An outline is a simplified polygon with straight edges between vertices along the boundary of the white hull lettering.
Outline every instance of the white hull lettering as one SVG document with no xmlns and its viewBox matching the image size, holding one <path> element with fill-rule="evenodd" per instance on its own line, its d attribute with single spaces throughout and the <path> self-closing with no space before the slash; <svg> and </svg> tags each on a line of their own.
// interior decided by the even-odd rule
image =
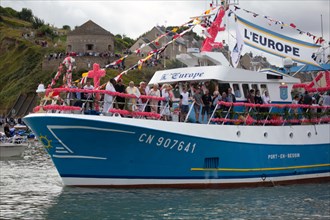
<svg viewBox="0 0 330 220">
<path fill-rule="evenodd" d="M 196 147 L 196 143 L 187 142 L 175 139 L 167 138 L 165 138 L 161 136 L 157 138 L 157 136 L 155 139 L 155 135 L 143 133 L 139 136 L 138 141 L 142 143 L 154 145 L 158 147 L 162 147 L 166 149 L 175 150 L 184 152 L 189 153 L 194 153 Z"/>
</svg>

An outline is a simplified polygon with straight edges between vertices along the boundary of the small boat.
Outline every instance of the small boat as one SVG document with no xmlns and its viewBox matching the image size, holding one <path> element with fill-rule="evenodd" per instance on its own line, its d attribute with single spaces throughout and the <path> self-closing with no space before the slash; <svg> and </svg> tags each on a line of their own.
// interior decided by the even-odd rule
<svg viewBox="0 0 330 220">
<path fill-rule="evenodd" d="M 270 186 L 281 184 L 330 181 L 330 106 L 320 106 L 292 104 L 293 92 L 299 86 L 310 92 L 315 84 L 301 84 L 299 79 L 289 74 L 275 70 L 255 71 L 233 68 L 221 53 L 204 51 L 180 57 L 189 67 L 157 71 L 148 84 L 169 84 L 176 85 L 209 82 L 215 83 L 221 92 L 226 92 L 230 87 L 235 94 L 237 102 L 218 101 L 209 119 L 195 123 L 194 101 L 189 104 L 189 111 L 185 120 L 178 120 L 172 111 L 172 120 L 162 120 L 169 103 L 164 97 L 137 96 L 104 90 L 85 90 L 64 86 L 60 88 L 48 88 L 46 93 L 95 93 L 95 104 L 100 99 L 96 98 L 103 94 L 130 99 L 139 99 L 163 101 L 163 108 L 158 112 L 145 112 L 145 107 L 126 110 L 110 107 L 105 114 L 88 114 L 81 106 L 56 105 L 56 99 L 51 100 L 52 104 L 43 103 L 35 108 L 35 113 L 30 114 L 23 119 L 44 145 L 52 159 L 65 185 L 76 186 L 139 187 L 213 188 L 251 186 Z M 267 104 L 247 103 L 249 90 L 269 91 L 272 102 Z M 330 88 L 330 71 L 322 71 L 329 84 L 325 91 Z M 227 7 L 220 7 L 217 18 L 223 17 Z M 266 110 L 261 114 L 257 114 L 260 108 Z M 97 65 L 94 72 L 101 72 Z M 57 78 L 62 73 L 57 73 Z"/>
<path fill-rule="evenodd" d="M 23 154 L 24 150 L 28 147 L 28 141 L 27 137 L 11 137 L 9 138 L 5 137 L 1 137 L 0 140 L 0 157 L 2 158 L 15 157 L 19 157 Z"/>
</svg>

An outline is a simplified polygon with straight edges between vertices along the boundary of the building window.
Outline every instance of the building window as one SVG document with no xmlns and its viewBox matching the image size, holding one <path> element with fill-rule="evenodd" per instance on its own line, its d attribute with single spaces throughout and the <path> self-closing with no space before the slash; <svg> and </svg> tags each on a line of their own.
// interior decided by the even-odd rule
<svg viewBox="0 0 330 220">
<path fill-rule="evenodd" d="M 87 50 L 93 50 L 94 46 L 93 44 L 87 44 L 86 47 Z"/>
<path fill-rule="evenodd" d="M 68 45 L 67 49 L 70 53 L 72 50 L 72 45 Z"/>
<path fill-rule="evenodd" d="M 108 45 L 108 51 L 112 51 L 112 46 L 110 45 Z"/>
</svg>

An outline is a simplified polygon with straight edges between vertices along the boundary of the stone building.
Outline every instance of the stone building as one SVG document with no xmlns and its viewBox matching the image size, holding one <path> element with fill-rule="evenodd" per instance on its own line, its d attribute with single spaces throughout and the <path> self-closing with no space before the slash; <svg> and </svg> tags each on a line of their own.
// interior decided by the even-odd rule
<svg viewBox="0 0 330 220">
<path fill-rule="evenodd" d="M 164 27 L 155 26 L 136 41 L 130 49 L 132 52 L 139 48 L 142 44 L 146 44 L 154 40 L 161 35 L 165 33 L 164 31 Z M 166 58 L 171 59 L 175 59 L 177 54 L 186 53 L 187 49 L 187 45 L 185 40 L 182 38 L 178 38 L 175 42 L 175 43 L 169 45 L 166 49 L 163 54 Z M 159 40 L 158 44 L 154 43 L 141 49 L 141 54 L 147 55 L 150 51 L 160 48 L 171 40 L 172 40 L 172 36 L 167 35 L 169 36 L 164 37 Z"/>
<path fill-rule="evenodd" d="M 92 21 L 90 20 L 78 27 L 77 27 L 72 31 L 68 33 L 67 38 L 67 52 L 74 52 L 78 54 L 82 54 L 91 53 L 95 54 L 100 53 L 114 52 L 114 35 L 108 31 L 104 29 Z"/>
</svg>

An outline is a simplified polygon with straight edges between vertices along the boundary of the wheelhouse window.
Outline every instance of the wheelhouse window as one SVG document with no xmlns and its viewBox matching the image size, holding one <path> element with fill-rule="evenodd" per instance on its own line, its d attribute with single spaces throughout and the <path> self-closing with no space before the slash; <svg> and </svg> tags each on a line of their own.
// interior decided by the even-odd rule
<svg viewBox="0 0 330 220">
<path fill-rule="evenodd" d="M 267 86 L 266 84 L 261 84 L 260 86 L 261 90 L 261 94 L 265 94 L 264 93 L 267 89 L 268 91 Z"/>
<path fill-rule="evenodd" d="M 233 84 L 233 90 L 236 98 L 240 98 L 241 96 L 241 92 L 239 86 L 239 84 Z"/>
<path fill-rule="evenodd" d="M 252 83 L 251 88 L 255 90 L 255 91 L 258 90 L 258 84 L 253 84 Z"/>
<path fill-rule="evenodd" d="M 242 84 L 243 92 L 245 98 L 247 98 L 247 96 L 249 93 L 249 85 L 247 84 Z"/>
<path fill-rule="evenodd" d="M 230 88 L 230 84 L 228 83 L 220 83 L 219 86 L 219 93 L 222 94 L 224 92 L 228 93 L 226 92 L 228 92 L 228 88 Z"/>
</svg>

